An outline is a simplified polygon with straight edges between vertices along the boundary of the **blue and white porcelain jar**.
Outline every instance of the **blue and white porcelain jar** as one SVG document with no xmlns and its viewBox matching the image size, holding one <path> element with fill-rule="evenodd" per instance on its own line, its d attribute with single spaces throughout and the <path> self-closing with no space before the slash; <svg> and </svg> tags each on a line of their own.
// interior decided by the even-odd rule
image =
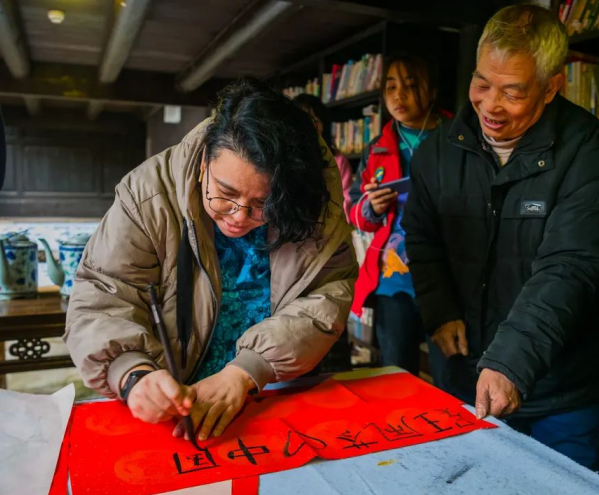
<svg viewBox="0 0 599 495">
<path fill-rule="evenodd" d="M 47 241 L 41 238 L 39 240 L 42 244 L 46 252 L 46 258 L 48 265 L 48 274 L 53 283 L 60 287 L 60 294 L 65 298 L 70 297 L 77 270 L 86 245 L 91 235 L 86 233 L 80 233 L 63 240 L 58 240 L 59 248 L 59 261 L 55 261 Z"/>
<path fill-rule="evenodd" d="M 59 259 L 64 271 L 64 282 L 60 290 L 61 295 L 65 297 L 69 297 L 72 291 L 77 270 L 87 242 L 91 236 L 88 234 L 77 234 L 64 241 L 59 241 Z"/>
<path fill-rule="evenodd" d="M 25 234 L 21 233 L 8 233 L 0 236 L 0 300 L 5 300 L 17 298 L 35 297 L 37 295 L 38 283 L 38 267 L 37 244 L 29 240 Z"/>
</svg>

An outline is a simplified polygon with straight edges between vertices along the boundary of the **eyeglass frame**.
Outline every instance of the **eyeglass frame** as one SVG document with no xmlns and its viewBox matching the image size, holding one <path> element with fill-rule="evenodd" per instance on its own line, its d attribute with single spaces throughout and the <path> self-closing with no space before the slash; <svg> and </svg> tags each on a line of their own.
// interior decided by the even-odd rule
<svg viewBox="0 0 599 495">
<path fill-rule="evenodd" d="M 255 221 L 265 222 L 264 215 L 264 208 L 241 205 L 235 201 L 227 198 L 217 197 L 209 197 L 208 186 L 209 188 L 209 165 L 206 165 L 206 192 L 205 196 L 208 201 L 208 204 L 211 210 L 218 214 L 223 215 L 233 215 L 239 211 L 243 208 L 248 209 L 248 217 Z M 232 203 L 236 208 L 235 210 L 228 213 L 221 212 L 214 209 L 211 204 L 212 200 L 217 200 L 226 201 Z M 252 211 L 257 210 L 263 211 L 261 217 L 259 220 L 253 217 L 252 216 Z"/>
</svg>

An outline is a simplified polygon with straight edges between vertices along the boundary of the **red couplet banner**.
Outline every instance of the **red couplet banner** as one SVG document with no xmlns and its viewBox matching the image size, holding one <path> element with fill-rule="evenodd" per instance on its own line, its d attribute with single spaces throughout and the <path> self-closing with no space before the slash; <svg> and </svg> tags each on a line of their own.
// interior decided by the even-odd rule
<svg viewBox="0 0 599 495">
<path fill-rule="evenodd" d="M 73 412 L 68 463 L 73 493 L 91 495 L 114 493 L 121 495 L 149 495 L 226 480 L 242 478 L 299 467 L 315 458 L 340 459 L 437 440 L 483 428 L 494 428 L 492 424 L 477 419 L 462 407 L 462 402 L 407 373 L 392 373 L 368 378 L 348 380 L 329 379 L 309 389 L 268 394 L 249 399 L 242 412 L 221 437 L 201 443 L 201 451 L 196 450 L 188 441 L 172 437 L 173 423 L 145 424 L 133 418 L 124 404 L 115 401 L 91 403 L 75 407 Z M 64 458 L 58 466 L 64 466 Z"/>
</svg>

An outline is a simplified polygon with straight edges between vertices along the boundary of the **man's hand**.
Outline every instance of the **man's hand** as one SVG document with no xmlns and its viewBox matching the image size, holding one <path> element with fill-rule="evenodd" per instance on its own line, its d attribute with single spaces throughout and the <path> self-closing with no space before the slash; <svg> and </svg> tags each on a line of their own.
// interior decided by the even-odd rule
<svg viewBox="0 0 599 495">
<path fill-rule="evenodd" d="M 127 400 L 127 404 L 133 416 L 149 423 L 156 423 L 169 420 L 176 416 L 188 416 L 195 400 L 195 389 L 179 384 L 170 374 L 167 370 L 157 370 L 143 377 L 132 389 Z M 145 369 L 153 370 L 153 368 L 145 366 L 141 366 L 130 370 Z M 126 381 L 127 374 L 120 383 L 122 387 Z"/>
<path fill-rule="evenodd" d="M 468 354 L 468 344 L 466 336 L 466 330 L 464 321 L 460 320 L 446 322 L 436 330 L 431 339 L 433 343 L 437 345 L 441 350 L 446 358 L 447 358 L 460 353 L 466 357 Z"/>
<path fill-rule="evenodd" d="M 364 189 L 368 194 L 368 198 L 375 214 L 379 216 L 386 212 L 392 204 L 396 202 L 398 195 L 398 193 L 389 188 L 373 191 L 379 187 L 375 177 L 372 177 L 370 184 L 365 184 Z"/>
<path fill-rule="evenodd" d="M 475 404 L 476 416 L 479 420 L 489 415 L 496 417 L 500 417 L 508 415 L 516 411 L 521 406 L 521 398 L 520 393 L 514 383 L 512 382 L 501 373 L 488 369 L 483 369 L 479 377 L 477 384 L 477 391 Z"/>
<path fill-rule="evenodd" d="M 242 369 L 234 365 L 229 365 L 218 373 L 202 380 L 193 386 L 198 396 L 191 413 L 195 431 L 201 425 L 198 437 L 202 441 L 207 439 L 214 427 L 213 435 L 220 436 L 243 406 L 248 392 L 255 388 L 255 384 L 249 375 Z M 182 421 L 173 430 L 173 436 L 179 437 L 185 433 Z"/>
</svg>

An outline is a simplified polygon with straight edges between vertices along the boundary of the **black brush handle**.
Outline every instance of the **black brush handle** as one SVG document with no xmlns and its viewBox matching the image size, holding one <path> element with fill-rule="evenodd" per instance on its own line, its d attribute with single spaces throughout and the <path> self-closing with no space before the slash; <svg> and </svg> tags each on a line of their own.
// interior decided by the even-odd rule
<svg viewBox="0 0 599 495">
<path fill-rule="evenodd" d="M 149 285 L 148 290 L 151 301 L 151 309 L 155 326 L 157 330 L 159 339 L 162 345 L 164 351 L 167 368 L 170 373 L 177 382 L 181 383 L 178 369 L 175 363 L 173 352 L 168 337 L 164 323 L 161 308 L 158 302 L 156 291 L 153 285 Z"/>
<path fill-rule="evenodd" d="M 149 284 L 148 289 L 151 301 L 151 310 L 160 341 L 164 351 L 167 369 L 174 379 L 180 384 L 181 380 L 179 374 L 174 358 L 173 352 L 168 337 L 164 323 L 161 308 L 158 302 L 156 291 L 153 284 Z M 187 434 L 192 443 L 198 450 L 202 450 L 197 443 L 192 420 L 190 416 L 183 416 L 182 420 Z"/>
</svg>

